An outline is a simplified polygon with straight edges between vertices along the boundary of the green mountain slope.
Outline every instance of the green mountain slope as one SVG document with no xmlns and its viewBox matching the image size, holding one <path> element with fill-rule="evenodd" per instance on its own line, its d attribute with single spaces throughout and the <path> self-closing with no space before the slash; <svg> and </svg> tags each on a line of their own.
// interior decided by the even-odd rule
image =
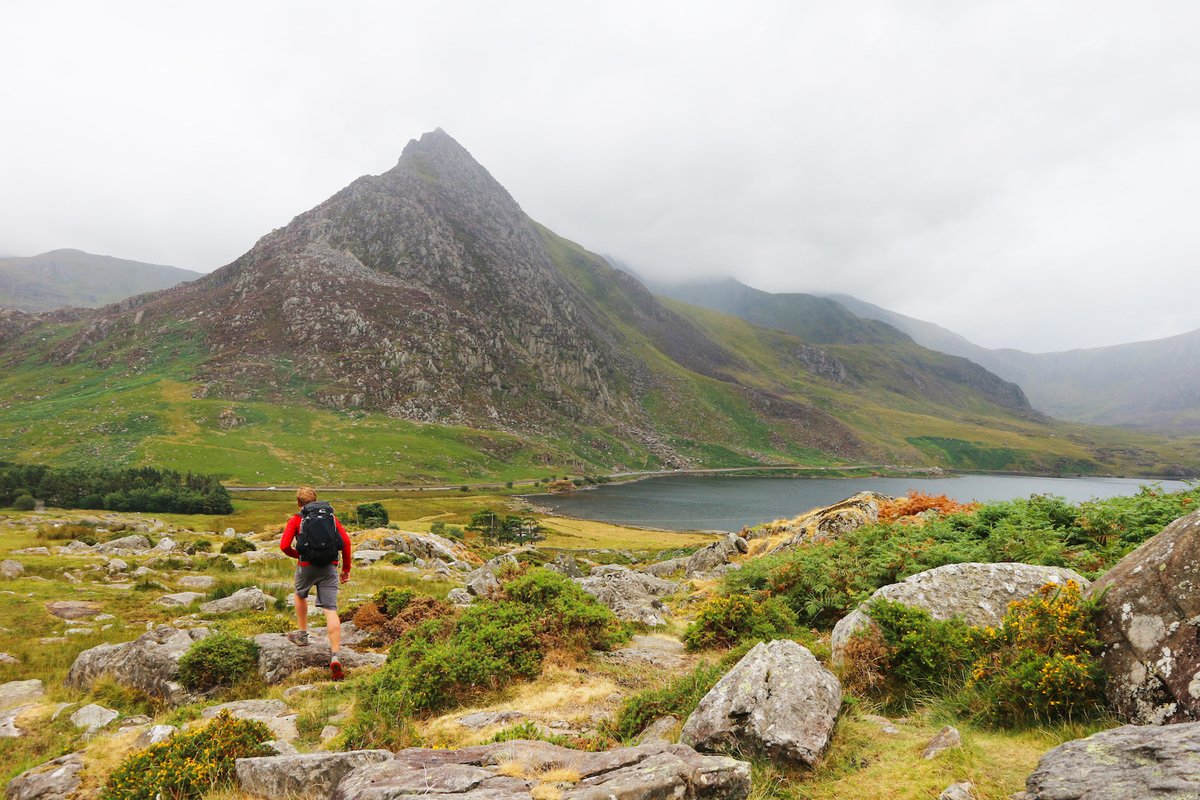
<svg viewBox="0 0 1200 800">
<path fill-rule="evenodd" d="M 197 279 L 200 273 L 168 266 L 152 264 L 92 254 L 72 249 L 59 249 L 31 257 L 0 258 L 0 306 L 30 312 L 47 311 L 70 306 L 96 308 L 139 294 L 170 288 L 180 283 Z"/>
<path fill-rule="evenodd" d="M 366 176 L 262 239 L 240 259 L 194 282 L 92 312 L 75 310 L 39 316 L 0 310 L 0 445 L 19 459 L 52 463 L 151 464 L 219 473 L 239 482 L 399 483 L 462 482 L 593 471 L 771 464 L 941 466 L 1057 472 L 1166 473 L 1200 465 L 1197 445 L 1053 423 L 1031 411 L 1019 390 L 967 362 L 927 351 L 887 326 L 864 326 L 832 304 L 816 303 L 830 318 L 799 335 L 652 295 L 640 282 L 529 219 L 503 187 L 454 140 L 439 130 L 409 143 L 395 168 L 379 176 Z"/>
</svg>

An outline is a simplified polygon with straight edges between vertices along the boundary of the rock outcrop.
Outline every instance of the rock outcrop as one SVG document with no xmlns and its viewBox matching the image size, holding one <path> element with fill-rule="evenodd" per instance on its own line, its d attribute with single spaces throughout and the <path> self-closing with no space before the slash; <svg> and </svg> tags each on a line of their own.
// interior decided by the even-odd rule
<svg viewBox="0 0 1200 800">
<path fill-rule="evenodd" d="M 72 753 L 42 764 L 15 777 L 6 786 L 6 800 L 68 800 L 79 788 L 82 782 L 80 774 L 84 765 L 82 753 Z"/>
<path fill-rule="evenodd" d="M 748 549 L 747 541 L 737 534 L 729 533 L 716 542 L 708 545 L 695 552 L 687 561 L 685 567 L 685 574 L 689 577 L 694 577 L 708 572 L 728 563 L 733 556 L 746 553 Z"/>
<path fill-rule="evenodd" d="M 1158 724 L 1200 720 L 1200 511 L 1179 519 L 1125 557 L 1091 587 L 1089 595 L 1101 598 L 1099 635 L 1105 646 L 1102 658 L 1107 678 L 1107 695 L 1111 707 L 1122 720 L 1138 724 Z"/>
<path fill-rule="evenodd" d="M 547 796 L 538 788 L 543 785 L 563 800 L 744 800 L 750 789 L 749 764 L 728 757 L 700 755 L 689 747 L 660 742 L 594 753 L 569 749 L 537 741 L 515 741 L 456 750 L 409 749 L 397 753 L 393 759 L 355 769 L 342 778 L 333 796 L 337 800 L 381 800 L 430 794 L 453 800 L 524 800 Z M 553 770 L 579 778 L 545 786 L 538 776 Z"/>
<path fill-rule="evenodd" d="M 267 608 L 269 599 L 270 604 L 274 605 L 274 598 L 268 598 L 257 586 L 243 588 L 225 597 L 200 604 L 200 612 L 213 614 L 220 613 L 228 613 L 251 610 L 261 611 Z"/>
<path fill-rule="evenodd" d="M 349 772 L 374 763 L 389 761 L 393 755 L 385 750 L 357 751 L 300 754 L 238 759 L 235 766 L 238 784 L 247 793 L 272 800 L 289 797 L 304 797 L 318 800 L 330 797 L 337 786 Z"/>
<path fill-rule="evenodd" d="M 678 591 L 678 584 L 618 565 L 593 567 L 589 576 L 577 580 L 583 590 L 594 597 L 610 609 L 620 619 L 652 626 L 666 625 L 667 610 L 661 598 Z"/>
<path fill-rule="evenodd" d="M 93 545 L 93 552 L 111 555 L 123 555 L 143 553 L 151 549 L 152 546 L 147 536 L 136 534 Z"/>
<path fill-rule="evenodd" d="M 790 639 L 757 644 L 705 696 L 684 725 L 679 741 L 702 750 L 753 752 L 801 766 L 812 766 L 828 746 L 842 701 L 841 686 L 836 676 L 823 667 L 807 649 Z"/>
<path fill-rule="evenodd" d="M 440 559 L 450 565 L 458 562 L 469 563 L 471 558 L 469 551 L 461 545 L 441 536 L 431 533 L 395 532 L 386 530 L 387 535 L 382 539 L 382 543 L 392 551 L 406 553 L 414 558 L 427 560 Z"/>
<path fill-rule="evenodd" d="M 301 647 L 288 640 L 284 634 L 259 634 L 253 638 L 259 649 L 258 672 L 268 684 L 278 683 L 297 671 L 310 668 L 326 669 L 330 660 L 330 650 L 327 636 L 324 629 L 309 629 L 310 645 Z M 382 665 L 386 660 L 386 654 L 354 651 L 346 645 L 354 640 L 349 624 L 343 626 L 343 644 L 339 651 L 340 661 L 347 670 Z"/>
<path fill-rule="evenodd" d="M 180 629 L 164 625 L 155 628 L 132 641 L 118 644 L 102 644 L 84 651 L 75 660 L 64 683 L 69 687 L 87 690 L 97 678 L 107 675 L 124 685 L 139 689 L 153 696 L 162 698 L 172 703 L 184 702 L 188 697 L 187 691 L 176 680 L 179 660 L 194 642 L 207 636 L 209 632 L 207 628 Z"/>
<path fill-rule="evenodd" d="M 1124 726 L 1065 743 L 1047 752 L 1026 782 L 1026 800 L 1116 800 L 1151 798 L 1158 800 L 1193 800 L 1200 795 L 1200 723 L 1184 723 L 1164 726 Z"/>
<path fill-rule="evenodd" d="M 892 500 L 889 496 L 874 492 L 866 491 L 829 506 L 811 510 L 792 519 L 767 524 L 742 532 L 749 538 L 760 538 L 787 535 L 788 539 L 774 546 L 772 553 L 784 552 L 802 544 L 832 539 L 863 526 L 879 522 L 880 503 Z"/>
<path fill-rule="evenodd" d="M 882 598 L 927 611 L 936 619 L 949 619 L 955 616 L 961 617 L 969 624 L 979 626 L 998 625 L 1011 601 L 1026 599 L 1047 583 L 1063 584 L 1070 579 L 1086 589 L 1090 582 L 1071 569 L 1012 563 L 961 563 L 942 566 L 913 575 L 901 582 L 883 587 L 876 591 L 867 602 L 838 622 L 832 633 L 831 642 L 835 663 L 840 660 L 851 637 L 858 631 L 872 624 L 866 610 L 870 602 Z"/>
<path fill-rule="evenodd" d="M 225 703 L 206 708 L 201 715 L 201 719 L 209 720 L 226 711 L 234 718 L 261 722 L 267 726 L 276 740 L 290 742 L 298 738 L 299 734 L 296 722 L 297 716 L 283 701 L 275 699 L 251 699 Z"/>
</svg>

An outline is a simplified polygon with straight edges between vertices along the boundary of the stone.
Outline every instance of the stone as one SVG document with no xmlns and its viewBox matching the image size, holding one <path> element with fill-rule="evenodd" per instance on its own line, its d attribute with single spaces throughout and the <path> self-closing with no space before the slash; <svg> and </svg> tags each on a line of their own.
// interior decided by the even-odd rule
<svg viewBox="0 0 1200 800">
<path fill-rule="evenodd" d="M 0 685 L 0 709 L 7 709 L 37 703 L 45 694 L 43 682 L 37 678 L 27 680 L 11 681 Z"/>
<path fill-rule="evenodd" d="M 748 538 L 758 538 L 785 535 L 789 537 L 769 551 L 774 554 L 788 551 L 807 543 L 831 540 L 865 525 L 878 523 L 881 503 L 893 500 L 890 496 L 866 490 L 838 503 L 808 511 L 795 518 L 759 526 L 749 531 L 744 531 Z"/>
<path fill-rule="evenodd" d="M 686 557 L 677 557 L 654 563 L 642 567 L 641 571 L 654 576 L 665 579 L 672 577 L 681 571 L 686 569 L 689 559 Z"/>
<path fill-rule="evenodd" d="M 390 551 L 367 549 L 356 549 L 352 551 L 352 557 L 353 561 L 366 564 L 372 564 L 388 555 Z"/>
<path fill-rule="evenodd" d="M 140 733 L 131 746 L 133 750 L 141 750 L 162 742 L 174 736 L 179 730 L 176 726 L 170 725 L 153 725 Z"/>
<path fill-rule="evenodd" d="M 447 596 L 447 601 L 454 605 L 465 606 L 472 604 L 474 601 L 474 597 L 466 588 L 458 587 L 451 590 Z"/>
<path fill-rule="evenodd" d="M 47 547 L 41 546 L 37 546 L 11 551 L 11 554 L 16 555 L 43 555 L 47 556 L 51 555 L 50 551 Z"/>
<path fill-rule="evenodd" d="M 256 586 L 242 588 L 226 597 L 200 604 L 200 611 L 208 614 L 229 613 L 252 610 L 261 612 L 268 607 L 268 597 Z M 273 596 L 270 600 L 270 604 L 275 605 Z"/>
<path fill-rule="evenodd" d="M 648 635 L 634 635 L 627 646 L 603 654 L 602 658 L 607 661 L 624 664 L 644 664 L 667 670 L 677 669 L 684 664 L 684 644 L 678 640 L 664 636 Z"/>
<path fill-rule="evenodd" d="M 70 554 L 89 553 L 93 552 L 93 546 L 79 540 L 73 540 L 62 548 L 60 552 L 66 554 Z"/>
<path fill-rule="evenodd" d="M 1200 791 L 1200 723 L 1182 723 L 1162 726 L 1124 726 L 1065 743 L 1046 753 L 1026 782 L 1026 792 L 1031 800 L 1098 800 L 1143 798 L 1193 800 Z"/>
<path fill-rule="evenodd" d="M 111 558 L 106 565 L 107 572 L 111 574 L 127 571 L 129 567 L 128 563 L 121 559 L 117 558 Z"/>
<path fill-rule="evenodd" d="M 457 721 L 459 725 L 472 729 L 478 730 L 496 725 L 505 724 L 522 719 L 526 716 L 523 712 L 512 710 L 477 712 L 460 717 Z"/>
<path fill-rule="evenodd" d="M 321 800 L 332 796 L 335 789 L 347 774 L 368 765 L 389 761 L 393 755 L 384 749 L 333 753 L 314 753 L 237 759 L 235 766 L 238 786 L 247 793 L 272 800 L 283 797 L 303 797 Z"/>
<path fill-rule="evenodd" d="M 52 760 L 21 774 L 9 781 L 6 787 L 6 800 L 68 800 L 79 788 L 82 782 L 80 774 L 84 765 L 82 753 L 72 753 Z"/>
<path fill-rule="evenodd" d="M 97 544 L 92 548 L 93 552 L 108 554 L 118 554 L 131 553 L 135 554 L 144 553 L 152 548 L 149 540 L 145 535 L 136 534 Z"/>
<path fill-rule="evenodd" d="M 286 703 L 280 700 L 251 699 L 225 703 L 207 708 L 201 713 L 201 719 L 209 720 L 224 712 L 228 712 L 235 718 L 262 722 L 269 728 L 276 739 L 288 742 L 294 741 L 299 735 L 296 723 L 297 715 L 290 711 Z"/>
<path fill-rule="evenodd" d="M 94 704 L 89 704 L 77 710 L 70 716 L 70 720 L 76 728 L 85 729 L 88 734 L 107 725 L 119 717 L 119 712 Z"/>
<path fill-rule="evenodd" d="M 937 735 L 931 740 L 922 753 L 922 758 L 929 760 L 948 750 L 962 747 L 962 741 L 960 732 L 952 726 L 947 725 L 941 729 Z"/>
<path fill-rule="evenodd" d="M 899 729 L 895 727 L 892 721 L 886 717 L 872 714 L 864 714 L 863 719 L 877 725 L 882 733 L 890 735 L 896 735 L 900 733 Z"/>
<path fill-rule="evenodd" d="M 228 527 L 223 531 L 223 535 L 227 537 L 232 537 L 236 536 L 236 531 L 233 527 Z"/>
<path fill-rule="evenodd" d="M 748 544 L 746 540 L 736 534 L 730 533 L 718 541 L 704 547 L 694 553 L 688 560 L 685 566 L 685 574 L 689 577 L 694 577 L 712 570 L 729 563 L 731 557 L 748 551 Z"/>
<path fill-rule="evenodd" d="M 1090 588 L 1088 595 L 1099 599 L 1098 635 L 1104 646 L 1101 658 L 1107 676 L 1106 689 L 1109 706 L 1120 719 L 1137 724 L 1160 724 L 1200 720 L 1200 551 L 1200 511 L 1178 519 L 1122 559 Z"/>
<path fill-rule="evenodd" d="M 655 720 L 642 731 L 639 737 L 639 744 L 648 744 L 654 742 L 661 742 L 665 743 L 669 742 L 667 736 L 679 726 L 679 720 L 673 716 L 664 716 Z"/>
<path fill-rule="evenodd" d="M 177 543 L 169 537 L 162 537 L 152 549 L 153 551 L 164 552 L 171 552 L 175 550 L 177 546 Z"/>
<path fill-rule="evenodd" d="M 22 663 L 20 659 L 8 653 L 0 652 L 0 664 L 9 665 L 14 665 Z"/>
<path fill-rule="evenodd" d="M 323 745 L 339 735 L 340 729 L 333 725 L 325 725 L 322 729 L 319 735 L 320 740 Z"/>
<path fill-rule="evenodd" d="M 589 576 L 576 580 L 583 590 L 594 597 L 611 610 L 620 619 L 656 627 L 666 625 L 667 610 L 661 598 L 678 591 L 678 584 L 621 566 L 611 565 L 604 567 L 595 567 Z"/>
<path fill-rule="evenodd" d="M 263 549 L 259 550 L 246 552 L 242 555 L 248 563 L 259 563 L 267 561 L 282 560 L 287 560 L 289 557 L 277 549 Z"/>
<path fill-rule="evenodd" d="M 309 629 L 309 646 L 301 647 L 288 640 L 284 634 L 259 634 L 253 638 L 259 648 L 258 672 L 268 684 L 278 683 L 297 671 L 310 668 L 328 669 L 330 657 L 328 638 L 323 628 Z M 343 645 L 339 650 L 340 661 L 347 670 L 380 666 L 386 661 L 386 654 L 354 651 L 347 646 L 353 638 L 348 635 L 350 624 L 343 624 Z"/>
<path fill-rule="evenodd" d="M 295 755 L 299 752 L 295 746 L 288 742 L 279 740 L 270 740 L 264 743 L 264 747 L 270 750 L 274 755 Z"/>
<path fill-rule="evenodd" d="M 110 676 L 120 683 L 175 704 L 187 701 L 191 695 L 176 681 L 179 659 L 194 642 L 208 635 L 208 629 L 202 627 L 185 630 L 170 626 L 163 625 L 155 627 L 133 641 L 116 644 L 102 644 L 84 651 L 75 660 L 64 683 L 67 687 L 88 690 L 96 679 L 102 676 Z"/>
<path fill-rule="evenodd" d="M 421 795 L 441 796 L 448 800 L 523 800 L 545 796 L 539 788 L 536 775 L 552 770 L 577 773 L 580 779 L 550 786 L 564 800 L 744 800 L 750 791 L 750 764 L 727 757 L 702 755 L 688 747 L 659 742 L 595 753 L 573 750 L 538 741 L 517 741 L 453 750 L 431 750 L 415 748 L 399 751 L 394 758 L 354 769 L 342 778 L 333 796 L 334 800 L 394 800 Z"/>
<path fill-rule="evenodd" d="M 704 697 L 683 727 L 679 741 L 703 751 L 757 752 L 768 757 L 807 767 L 812 767 L 828 745 L 841 705 L 841 686 L 836 676 L 822 666 L 806 648 L 790 639 L 756 644 Z"/>
<path fill-rule="evenodd" d="M 19 738 L 25 735 L 25 730 L 17 724 L 18 719 L 28 710 L 34 706 L 20 706 L 0 711 L 0 738 Z"/>
<path fill-rule="evenodd" d="M 1087 588 L 1090 582 L 1071 569 L 1014 563 L 960 563 L 942 566 L 913 575 L 898 583 L 885 586 L 875 591 L 867 601 L 836 624 L 831 637 L 831 645 L 834 663 L 841 663 L 846 646 L 854 634 L 873 625 L 865 609 L 876 599 L 885 599 L 927 611 L 936 619 L 945 620 L 956 616 L 973 626 L 998 626 L 1010 602 L 1026 599 L 1047 583 L 1064 584 L 1067 580 L 1074 581 L 1082 588 Z"/>
<path fill-rule="evenodd" d="M 553 562 L 549 562 L 545 566 L 566 576 L 572 578 L 581 578 L 585 574 L 574 557 L 567 553 L 559 553 L 555 558 Z"/>
<path fill-rule="evenodd" d="M 501 584 L 498 575 L 508 567 L 515 568 L 519 565 L 517 561 L 511 554 L 504 554 L 488 561 L 480 567 L 468 574 L 466 581 L 466 589 L 472 596 L 481 597 L 486 597 L 500 590 Z"/>
<path fill-rule="evenodd" d="M 470 560 L 471 556 L 465 547 L 444 537 L 430 533 L 398 532 L 384 529 L 378 532 L 389 534 L 382 538 L 382 545 L 394 551 L 408 554 L 415 559 L 431 560 L 436 558 L 450 563 L 462 560 Z"/>
<path fill-rule="evenodd" d="M 210 590 L 218 583 L 216 577 L 205 575 L 188 575 L 180 578 L 176 581 L 177 585 L 185 589 L 205 591 Z"/>
<path fill-rule="evenodd" d="M 970 780 L 953 784 L 947 787 L 939 796 L 939 800 L 976 800 L 976 796 L 974 792 L 974 785 Z"/>
<path fill-rule="evenodd" d="M 205 595 L 201 593 L 186 591 L 161 596 L 156 600 L 156 604 L 170 608 L 180 608 L 189 606 L 202 599 Z"/>
<path fill-rule="evenodd" d="M 46 604 L 46 609 L 53 615 L 63 619 L 70 620 L 91 619 L 102 613 L 99 603 L 91 601 L 65 600 L 63 601 L 53 601 Z"/>
<path fill-rule="evenodd" d="M 20 576 L 24 571 L 23 565 L 16 560 L 6 559 L 0 562 L 0 577 L 7 579 L 14 579 Z"/>
</svg>

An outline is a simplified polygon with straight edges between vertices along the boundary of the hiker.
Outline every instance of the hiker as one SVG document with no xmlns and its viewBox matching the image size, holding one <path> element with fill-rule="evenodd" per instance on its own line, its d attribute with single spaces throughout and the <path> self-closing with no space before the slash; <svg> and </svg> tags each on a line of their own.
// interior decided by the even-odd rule
<svg viewBox="0 0 1200 800">
<path fill-rule="evenodd" d="M 351 565 L 351 541 L 329 504 L 317 501 L 315 490 L 310 487 L 299 487 L 296 497 L 300 511 L 292 516 L 285 526 L 279 548 L 289 556 L 297 559 L 294 601 L 299 629 L 288 634 L 287 638 L 299 646 L 308 646 L 307 615 L 307 596 L 314 585 L 317 593 L 317 607 L 324 611 L 331 654 L 330 673 L 334 680 L 342 680 L 344 673 L 339 657 L 341 627 L 337 609 L 337 597 L 339 585 L 338 562 L 341 555 L 340 583 L 348 582 Z"/>
</svg>

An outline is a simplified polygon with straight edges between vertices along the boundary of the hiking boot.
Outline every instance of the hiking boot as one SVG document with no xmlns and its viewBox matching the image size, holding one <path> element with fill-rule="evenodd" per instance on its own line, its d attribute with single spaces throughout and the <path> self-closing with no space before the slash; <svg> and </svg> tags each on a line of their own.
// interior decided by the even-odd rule
<svg viewBox="0 0 1200 800">
<path fill-rule="evenodd" d="M 336 656 L 330 661 L 330 672 L 332 680 L 339 681 L 344 678 L 344 671 L 342 665 Z"/>
<path fill-rule="evenodd" d="M 286 636 L 287 639 L 298 646 L 307 646 L 309 642 L 308 632 L 303 630 L 289 632 Z"/>
</svg>

